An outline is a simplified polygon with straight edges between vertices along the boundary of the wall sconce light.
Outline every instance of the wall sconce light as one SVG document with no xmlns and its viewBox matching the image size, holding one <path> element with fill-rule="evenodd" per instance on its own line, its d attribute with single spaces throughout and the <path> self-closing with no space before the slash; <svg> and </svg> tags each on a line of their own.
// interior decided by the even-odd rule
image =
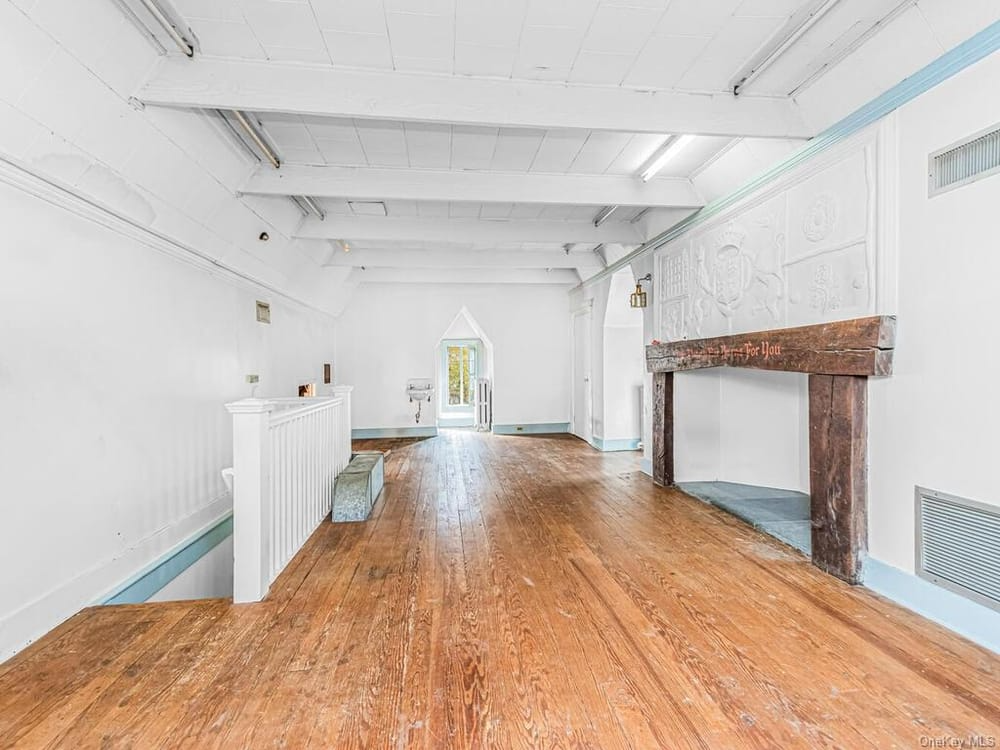
<svg viewBox="0 0 1000 750">
<path fill-rule="evenodd" d="M 629 303 L 632 308 L 643 308 L 647 307 L 647 294 L 642 288 L 642 282 L 652 280 L 652 275 L 647 273 L 646 275 L 638 279 L 637 280 L 635 291 L 630 296 Z"/>
</svg>

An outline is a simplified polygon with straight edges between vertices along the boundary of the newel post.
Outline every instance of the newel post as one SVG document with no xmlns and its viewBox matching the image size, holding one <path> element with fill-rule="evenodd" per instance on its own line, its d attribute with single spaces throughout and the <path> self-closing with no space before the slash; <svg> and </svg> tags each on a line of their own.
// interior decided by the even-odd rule
<svg viewBox="0 0 1000 750">
<path fill-rule="evenodd" d="M 347 408 L 348 422 L 350 422 L 351 406 L 351 394 L 353 390 L 353 386 L 347 385 L 343 385 L 339 386 L 332 386 L 330 389 L 330 393 L 334 396 L 343 398 Z"/>
<path fill-rule="evenodd" d="M 352 450 L 352 407 L 351 394 L 354 386 L 348 385 L 330 387 L 331 394 L 342 399 L 344 407 L 339 428 L 339 440 L 336 470 L 338 473 L 346 467 L 351 458 Z"/>
<path fill-rule="evenodd" d="M 260 601 L 266 595 L 270 581 L 270 470 L 270 414 L 274 404 L 260 399 L 244 399 L 226 405 L 227 410 L 233 415 L 234 585 L 233 599 L 235 603 Z"/>
</svg>

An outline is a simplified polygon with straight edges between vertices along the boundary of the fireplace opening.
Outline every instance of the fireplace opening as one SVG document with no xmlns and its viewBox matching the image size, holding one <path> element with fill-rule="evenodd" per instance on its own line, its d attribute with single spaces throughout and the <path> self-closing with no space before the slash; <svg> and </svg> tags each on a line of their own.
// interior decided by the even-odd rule
<svg viewBox="0 0 1000 750">
<path fill-rule="evenodd" d="M 688 423 L 701 425 L 697 456 L 679 446 L 676 459 L 677 486 L 689 494 L 729 512 L 755 527 L 806 554 L 811 555 L 808 453 L 808 376 L 801 373 L 725 368 L 691 373 L 678 373 L 675 377 L 675 427 L 680 435 L 688 433 Z M 712 412 L 712 405 L 697 402 L 708 398 L 716 399 L 718 418 L 706 428 L 704 415 Z M 695 388 L 686 388 L 686 381 L 693 377 L 714 380 L 709 388 L 701 383 Z"/>
</svg>

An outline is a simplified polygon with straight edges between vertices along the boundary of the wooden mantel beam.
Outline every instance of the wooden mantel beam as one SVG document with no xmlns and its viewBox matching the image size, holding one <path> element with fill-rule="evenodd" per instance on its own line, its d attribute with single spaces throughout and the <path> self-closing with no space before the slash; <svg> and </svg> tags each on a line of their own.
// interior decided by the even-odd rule
<svg viewBox="0 0 1000 750">
<path fill-rule="evenodd" d="M 647 347 L 647 371 L 652 372 L 671 372 L 725 366 L 831 375 L 872 376 L 886 376 L 891 374 L 895 331 L 895 316 L 874 316 L 815 325 L 668 343 L 655 343 Z"/>
</svg>

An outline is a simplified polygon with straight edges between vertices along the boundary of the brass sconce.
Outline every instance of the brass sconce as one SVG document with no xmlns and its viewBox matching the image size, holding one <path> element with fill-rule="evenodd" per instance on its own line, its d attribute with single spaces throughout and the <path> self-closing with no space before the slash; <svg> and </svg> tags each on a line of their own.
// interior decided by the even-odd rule
<svg viewBox="0 0 1000 750">
<path fill-rule="evenodd" d="M 629 303 L 632 308 L 645 308 L 647 305 L 647 294 L 642 288 L 642 282 L 653 280 L 651 274 L 647 273 L 646 275 L 638 279 L 636 285 L 635 292 L 630 295 Z"/>
</svg>

